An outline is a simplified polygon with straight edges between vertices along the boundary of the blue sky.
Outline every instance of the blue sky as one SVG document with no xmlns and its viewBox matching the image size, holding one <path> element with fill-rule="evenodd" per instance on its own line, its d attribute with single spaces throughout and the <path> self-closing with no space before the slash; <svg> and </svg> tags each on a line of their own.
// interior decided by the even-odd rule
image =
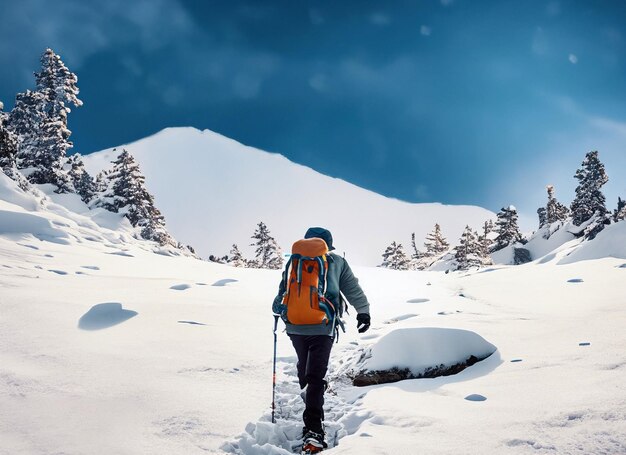
<svg viewBox="0 0 626 455">
<path fill-rule="evenodd" d="M 166 0 L 57 1 L 51 9 L 44 0 L 0 1 L 0 97 L 10 109 L 16 92 L 32 87 L 40 53 L 51 46 L 78 75 L 83 105 L 69 116 L 76 151 L 86 153 L 138 139 L 171 125 L 209 128 L 247 144 L 280 153 L 297 162 L 386 195 L 409 201 L 480 205 L 496 211 L 503 205 L 514 204 L 522 211 L 524 227 L 533 228 L 536 208 L 545 202 L 545 184 L 555 184 L 558 198 L 569 204 L 576 184 L 572 176 L 588 150 L 598 149 L 611 179 L 605 190 L 611 209 L 619 195 L 626 198 L 626 1 L 494 1 L 460 0 L 399 1 L 231 1 L 227 2 Z"/>
</svg>

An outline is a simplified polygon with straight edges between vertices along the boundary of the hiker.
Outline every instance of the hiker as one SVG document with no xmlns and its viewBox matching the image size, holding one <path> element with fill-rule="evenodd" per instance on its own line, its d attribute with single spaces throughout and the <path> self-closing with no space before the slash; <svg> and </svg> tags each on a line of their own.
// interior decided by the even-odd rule
<svg viewBox="0 0 626 455">
<path fill-rule="evenodd" d="M 335 249 L 330 231 L 320 227 L 312 227 L 307 230 L 303 240 L 296 242 L 292 250 L 292 256 L 287 265 L 273 307 L 273 314 L 281 316 L 286 326 L 286 330 L 296 351 L 298 359 L 297 366 L 298 378 L 301 389 L 306 389 L 303 395 L 306 407 L 303 416 L 303 453 L 315 453 L 327 447 L 323 425 L 323 413 L 324 393 L 328 383 L 324 379 L 326 374 L 331 349 L 339 327 L 344 325 L 340 318 L 345 305 L 342 296 L 356 309 L 357 328 L 359 333 L 364 333 L 370 326 L 369 303 L 364 293 L 345 258 L 330 252 Z"/>
</svg>

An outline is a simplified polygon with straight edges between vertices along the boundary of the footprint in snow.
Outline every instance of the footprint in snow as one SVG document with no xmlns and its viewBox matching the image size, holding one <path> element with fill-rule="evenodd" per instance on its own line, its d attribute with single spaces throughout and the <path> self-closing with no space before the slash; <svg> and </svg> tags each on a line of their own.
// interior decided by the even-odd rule
<svg viewBox="0 0 626 455">
<path fill-rule="evenodd" d="M 509 362 L 515 363 L 520 362 L 522 362 L 522 359 L 516 358 L 517 359 L 513 359 Z"/>
<path fill-rule="evenodd" d="M 580 283 L 584 282 L 584 280 L 580 278 L 573 278 L 566 281 L 569 283 Z"/>
<path fill-rule="evenodd" d="M 85 272 L 80 271 L 76 271 L 75 274 L 78 275 L 86 275 Z"/>
<path fill-rule="evenodd" d="M 54 269 L 50 269 L 47 271 L 60 275 L 68 275 L 68 272 L 61 270 Z"/>
<path fill-rule="evenodd" d="M 279 362 L 278 381 L 276 385 L 276 424 L 271 423 L 271 410 L 266 410 L 258 421 L 248 423 L 240 435 L 224 443 L 220 448 L 225 452 L 234 454 L 255 453 L 273 454 L 300 453 L 302 429 L 302 414 L 304 410 L 304 403 L 296 375 L 295 360 L 287 363 Z M 326 392 L 324 398 L 326 441 L 330 449 L 338 445 L 341 438 L 354 434 L 358 434 L 360 426 L 372 415 L 356 405 L 342 398 L 342 389 L 344 385 L 331 379 L 330 386 Z M 257 452 L 254 448 L 263 446 L 263 452 Z"/>
<path fill-rule="evenodd" d="M 9 265 L 3 265 L 4 268 L 7 268 L 12 269 L 13 267 Z"/>
<path fill-rule="evenodd" d="M 486 401 L 488 399 L 484 396 L 479 394 L 471 394 L 467 396 L 466 395 L 465 400 L 478 402 L 482 401 Z"/>
<path fill-rule="evenodd" d="M 80 267 L 83 268 L 91 270 L 99 270 L 101 269 L 97 266 L 87 265 L 82 266 Z"/>
<path fill-rule="evenodd" d="M 19 244 L 17 245 L 32 249 L 37 250 L 39 250 L 40 249 L 36 246 L 29 244 Z"/>
<path fill-rule="evenodd" d="M 415 299 L 411 299 L 407 300 L 407 303 L 425 303 L 431 301 L 427 298 L 413 298 Z"/>
<path fill-rule="evenodd" d="M 436 313 L 439 315 L 446 315 L 455 314 L 455 312 L 451 311 L 443 311 Z"/>
<path fill-rule="evenodd" d="M 51 254 L 45 254 L 44 257 L 52 258 L 55 257 Z"/>
<path fill-rule="evenodd" d="M 581 342 L 580 341 L 579 346 L 589 346 L 592 344 L 589 342 Z"/>
<path fill-rule="evenodd" d="M 207 284 L 208 283 L 198 282 L 194 284 L 201 286 L 206 286 Z"/>
<path fill-rule="evenodd" d="M 194 321 L 182 320 L 176 322 L 183 324 L 197 325 L 206 326 L 206 324 Z"/>
<path fill-rule="evenodd" d="M 404 320 L 418 316 L 418 314 L 403 314 L 405 315 L 400 315 L 389 319 L 382 322 L 385 324 L 391 324 Z"/>
<path fill-rule="evenodd" d="M 177 284 L 179 285 L 174 285 L 169 288 L 173 290 L 178 290 L 180 291 L 185 290 L 191 288 L 191 285 L 187 284 Z"/>
<path fill-rule="evenodd" d="M 622 264 L 616 267 L 621 268 L 625 268 L 626 270 L 626 263 Z"/>
<path fill-rule="evenodd" d="M 134 257 L 133 255 L 124 251 L 118 251 L 114 252 L 108 253 L 107 254 L 120 256 L 125 257 Z"/>
<path fill-rule="evenodd" d="M 239 281 L 235 279 L 231 279 L 225 278 L 227 279 L 223 279 L 219 280 L 212 284 L 212 286 L 216 286 L 220 287 L 225 286 L 230 283 L 238 282 Z"/>
</svg>

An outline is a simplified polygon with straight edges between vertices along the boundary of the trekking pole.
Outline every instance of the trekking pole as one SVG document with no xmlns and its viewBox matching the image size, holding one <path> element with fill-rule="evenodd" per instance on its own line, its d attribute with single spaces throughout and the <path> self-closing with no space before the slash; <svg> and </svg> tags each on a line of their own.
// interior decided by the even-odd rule
<svg viewBox="0 0 626 455">
<path fill-rule="evenodd" d="M 272 403 L 272 420 L 271 418 L 272 423 L 275 423 L 275 400 L 276 378 L 276 363 L 277 341 L 277 328 L 279 315 L 274 315 L 274 328 L 273 332 L 274 338 L 273 363 L 273 370 Z"/>
</svg>

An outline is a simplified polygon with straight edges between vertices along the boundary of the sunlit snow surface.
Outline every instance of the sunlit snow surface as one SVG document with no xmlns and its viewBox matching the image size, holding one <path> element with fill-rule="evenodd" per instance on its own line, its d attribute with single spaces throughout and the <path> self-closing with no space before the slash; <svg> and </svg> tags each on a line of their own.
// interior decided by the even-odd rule
<svg viewBox="0 0 626 455">
<path fill-rule="evenodd" d="M 129 230 L 113 231 L 51 203 L 45 207 L 0 185 L 1 226 L 0 241 L 0 454 L 201 454 L 208 453 L 285 454 L 298 444 L 302 404 L 295 376 L 294 352 L 285 333 L 278 333 L 277 426 L 270 423 L 273 333 L 270 308 L 280 277 L 280 271 L 247 270 L 153 253 L 154 246 L 133 240 Z M 328 438 L 334 448 L 327 453 L 346 454 L 626 453 L 626 322 L 626 270 L 624 258 L 606 258 L 558 265 L 572 249 L 557 250 L 553 260 L 472 273 L 398 272 L 376 268 L 354 267 L 370 300 L 373 324 L 367 334 L 356 334 L 354 311 L 347 318 L 348 331 L 333 348 L 326 408 Z M 436 343 L 458 345 L 458 330 L 474 334 L 498 349 L 493 355 L 456 375 L 357 388 L 348 379 L 380 342 L 396 333 L 424 333 L 423 328 L 441 329 Z M 440 348 L 402 345 L 436 340 L 410 337 L 383 352 L 390 363 L 417 363 Z M 597 245 L 612 244 L 599 235 Z M 19 220 L 19 230 L 9 220 Z"/>
</svg>

